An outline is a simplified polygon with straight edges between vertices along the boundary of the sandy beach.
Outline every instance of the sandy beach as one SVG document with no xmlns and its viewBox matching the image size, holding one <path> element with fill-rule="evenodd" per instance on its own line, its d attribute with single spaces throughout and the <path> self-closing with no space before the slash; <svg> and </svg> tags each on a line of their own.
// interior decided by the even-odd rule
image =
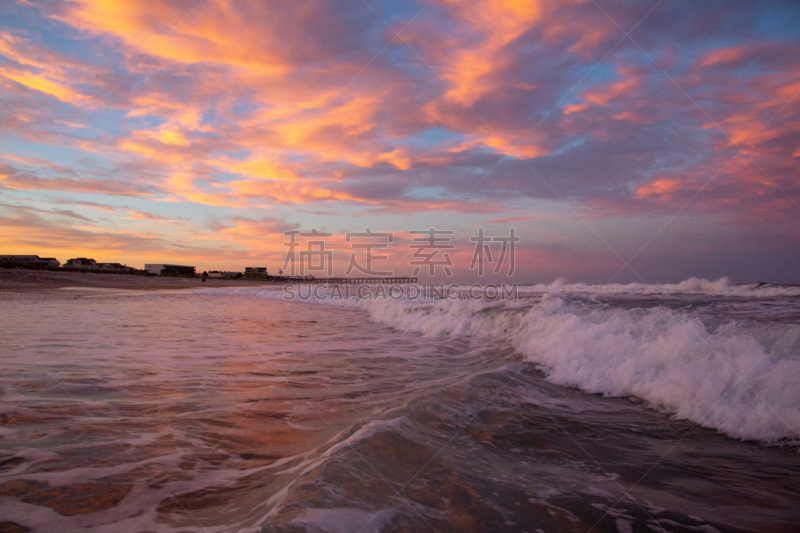
<svg viewBox="0 0 800 533">
<path fill-rule="evenodd" d="M 245 287 L 264 283 L 263 281 L 247 280 L 208 279 L 204 282 L 199 278 L 158 277 L 120 274 L 107 274 L 88 272 L 63 272 L 39 270 L 15 269 L 0 269 L 0 291 L 42 290 L 69 287 L 101 288 L 127 290 L 174 290 L 219 287 Z"/>
</svg>

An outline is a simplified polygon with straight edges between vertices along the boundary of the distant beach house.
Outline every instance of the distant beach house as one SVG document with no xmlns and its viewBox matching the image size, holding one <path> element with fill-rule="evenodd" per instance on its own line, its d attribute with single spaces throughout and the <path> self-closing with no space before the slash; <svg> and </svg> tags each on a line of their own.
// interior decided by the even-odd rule
<svg viewBox="0 0 800 533">
<path fill-rule="evenodd" d="M 191 266 L 168 264 L 144 264 L 145 271 L 152 274 L 163 274 L 170 275 L 191 276 L 195 276 L 196 270 L 196 266 Z"/>
<path fill-rule="evenodd" d="M 47 266 L 59 267 L 60 262 L 54 258 L 42 258 L 37 255 L 0 255 L 0 262 L 25 263 Z"/>
<path fill-rule="evenodd" d="M 84 258 L 74 258 L 66 261 L 62 266 L 62 268 L 94 269 L 98 269 L 98 264 L 94 259 Z"/>
<path fill-rule="evenodd" d="M 244 278 L 249 279 L 253 279 L 264 278 L 268 277 L 267 267 L 246 267 L 244 273 Z"/>
<path fill-rule="evenodd" d="M 129 271 L 136 270 L 132 267 L 125 265 L 118 263 L 97 263 L 97 268 L 102 270 L 125 271 Z"/>
<path fill-rule="evenodd" d="M 230 271 L 221 271 L 213 270 L 207 272 L 208 278 L 228 278 L 232 279 L 236 277 L 241 274 L 240 272 Z"/>
<path fill-rule="evenodd" d="M 90 258 L 74 258 L 66 261 L 62 266 L 62 268 L 84 269 L 116 271 L 132 271 L 136 269 L 119 263 L 99 263 L 95 260 Z"/>
</svg>

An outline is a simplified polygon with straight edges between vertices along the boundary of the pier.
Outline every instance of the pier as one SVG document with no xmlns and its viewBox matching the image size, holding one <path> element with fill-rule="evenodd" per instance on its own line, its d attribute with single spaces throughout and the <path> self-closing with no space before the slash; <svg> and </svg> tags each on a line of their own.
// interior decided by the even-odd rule
<svg viewBox="0 0 800 533">
<path fill-rule="evenodd" d="M 309 278 L 302 276 L 281 276 L 270 278 L 274 281 L 279 281 L 299 283 L 316 284 L 347 285 L 378 284 L 408 284 L 417 282 L 417 277 L 376 277 L 354 278 L 335 277 L 325 278 Z"/>
</svg>

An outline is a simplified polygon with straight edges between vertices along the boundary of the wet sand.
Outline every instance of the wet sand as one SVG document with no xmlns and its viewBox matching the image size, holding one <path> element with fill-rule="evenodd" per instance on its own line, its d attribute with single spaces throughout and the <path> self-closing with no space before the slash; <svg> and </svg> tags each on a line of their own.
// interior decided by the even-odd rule
<svg viewBox="0 0 800 533">
<path fill-rule="evenodd" d="M 83 287 L 128 290 L 173 290 L 218 287 L 243 287 L 266 283 L 264 281 L 246 280 L 206 279 L 205 283 L 199 278 L 187 278 L 117 274 L 108 274 L 89 272 L 64 272 L 37 270 L 15 269 L 0 269 L 0 291 L 9 291 L 54 289 L 66 287 Z"/>
</svg>

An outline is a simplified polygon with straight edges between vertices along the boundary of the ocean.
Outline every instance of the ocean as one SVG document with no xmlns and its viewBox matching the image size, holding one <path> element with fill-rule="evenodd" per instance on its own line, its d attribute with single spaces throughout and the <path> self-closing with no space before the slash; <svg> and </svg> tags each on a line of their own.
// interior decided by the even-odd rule
<svg viewBox="0 0 800 533">
<path fill-rule="evenodd" d="M 633 532 L 800 531 L 800 288 L 692 279 L 675 285 L 592 285 L 560 283 L 519 287 L 514 297 L 479 299 L 457 290 L 448 298 L 364 297 L 322 291 L 305 298 L 298 286 L 289 293 L 275 286 L 144 292 L 84 288 L 3 293 L 0 297 L 2 376 L 0 383 L 0 531 L 183 532 L 373 532 L 386 531 Z"/>
</svg>

